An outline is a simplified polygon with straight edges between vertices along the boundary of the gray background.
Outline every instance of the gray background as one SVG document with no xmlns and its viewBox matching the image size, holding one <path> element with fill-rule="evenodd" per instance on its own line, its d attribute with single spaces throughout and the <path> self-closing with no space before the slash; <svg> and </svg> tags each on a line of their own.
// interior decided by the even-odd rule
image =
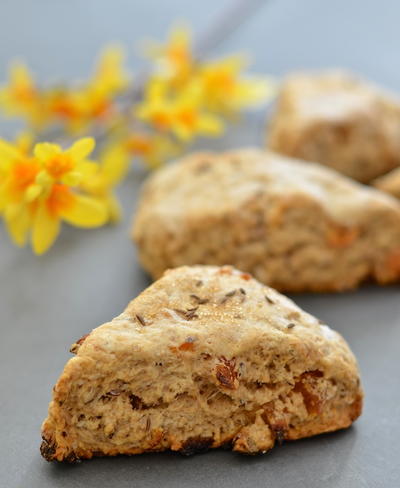
<svg viewBox="0 0 400 488">
<path fill-rule="evenodd" d="M 263 457 L 243 457 L 219 450 L 187 459 L 172 453 L 144 455 L 130 458 L 98 459 L 71 466 L 46 463 L 39 455 L 40 425 L 46 413 L 52 387 L 69 356 L 69 345 L 87 331 L 118 314 L 149 282 L 137 263 L 134 248 L 128 238 L 128 229 L 142 174 L 134 173 L 120 189 L 126 217 L 120 226 L 87 231 L 65 228 L 55 247 L 43 258 L 35 258 L 30 251 L 14 249 L 0 227 L 1 324 L 0 353 L 0 430 L 0 486 L 9 488 L 84 487 L 248 487 L 400 487 L 400 385 L 399 374 L 400 312 L 399 287 L 380 288 L 368 286 L 357 292 L 334 295 L 296 295 L 295 300 L 304 308 L 325 320 L 346 337 L 359 359 L 366 392 L 365 412 L 354 427 L 346 431 L 282 445 Z M 280 75 L 297 68 L 344 66 L 361 73 L 393 89 L 400 88 L 400 5 L 398 1 L 335 0 L 271 0 L 217 49 L 216 53 L 244 50 L 252 53 L 256 71 Z M 142 0 L 1 0 L 0 5 L 0 79 L 4 79 L 8 59 L 18 56 L 24 58 L 42 80 L 86 77 L 93 58 L 102 45 L 110 40 L 119 40 L 130 46 L 143 37 L 163 37 L 172 19 L 186 18 L 201 32 L 228 1 Z M 223 148 L 245 144 L 261 144 L 264 114 L 256 114 L 247 118 L 222 140 L 199 143 L 203 147 Z M 0 125 L 3 136 L 11 136 L 14 125 Z M 139 57 L 131 56 L 131 67 L 136 70 L 141 64 Z"/>
</svg>

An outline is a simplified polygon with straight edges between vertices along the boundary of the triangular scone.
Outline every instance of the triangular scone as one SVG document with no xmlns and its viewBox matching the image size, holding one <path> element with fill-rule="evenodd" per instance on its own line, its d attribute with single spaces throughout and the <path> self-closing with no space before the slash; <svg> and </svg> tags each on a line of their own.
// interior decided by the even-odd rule
<svg viewBox="0 0 400 488">
<path fill-rule="evenodd" d="M 359 184 L 325 167 L 288 158 L 275 153 L 244 149 L 220 154 L 194 154 L 153 174 L 145 187 L 136 216 L 133 232 L 142 264 L 156 278 L 166 269 L 182 265 L 205 264 L 219 265 L 230 264 L 251 273 L 262 282 L 282 291 L 335 291 L 353 288 L 370 277 L 381 283 L 393 282 L 400 279 L 400 205 L 398 201 L 378 191 Z"/>
<path fill-rule="evenodd" d="M 72 460 L 100 455 L 132 454 L 170 449 L 189 454 L 212 447 L 230 446 L 238 452 L 255 453 L 271 449 L 276 441 L 300 438 L 347 427 L 361 414 L 362 394 L 356 360 L 342 337 L 274 290 L 264 286 L 246 274 L 227 267 L 195 266 L 172 269 L 130 303 L 125 311 L 112 321 L 96 329 L 72 346 L 76 356 L 68 362 L 55 387 L 47 418 L 42 427 L 43 441 L 40 452 L 48 460 Z"/>
<path fill-rule="evenodd" d="M 289 156 L 317 162 L 327 165 L 359 181 L 368 182 L 375 178 L 400 165 L 400 100 L 384 91 L 345 72 L 332 71 L 317 73 L 299 73 L 289 76 L 282 84 L 275 112 L 268 127 L 268 145 L 270 149 L 283 153 Z"/>
</svg>

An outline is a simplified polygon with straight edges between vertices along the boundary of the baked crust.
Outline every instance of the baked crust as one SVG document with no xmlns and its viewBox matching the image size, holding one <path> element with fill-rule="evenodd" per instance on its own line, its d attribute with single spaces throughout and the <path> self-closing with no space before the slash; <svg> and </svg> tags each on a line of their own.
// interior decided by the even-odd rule
<svg viewBox="0 0 400 488">
<path fill-rule="evenodd" d="M 400 101 L 392 95 L 345 72 L 329 71 L 318 73 L 299 73 L 289 76 L 282 84 L 275 111 L 268 128 L 268 148 L 289 156 L 321 163 L 357 180 L 366 183 L 400 165 Z"/>
<path fill-rule="evenodd" d="M 400 277 L 400 206 L 398 201 L 373 189 L 365 187 L 321 165 L 298 161 L 273 153 L 250 148 L 220 154 L 202 153 L 190 155 L 152 175 L 145 185 L 133 225 L 132 236 L 138 247 L 140 261 L 153 277 L 157 278 L 167 269 L 182 265 L 208 264 L 215 265 L 230 264 L 251 273 L 262 282 L 282 291 L 338 291 L 354 288 L 364 281 L 371 279 L 383 284 L 398 281 Z"/>
<path fill-rule="evenodd" d="M 399 199 L 400 199 L 400 168 L 396 168 L 385 175 L 373 181 L 372 183 L 374 187 Z"/>
<path fill-rule="evenodd" d="M 68 361 L 54 389 L 47 419 L 43 422 L 41 454 L 48 460 L 70 461 L 102 455 L 133 454 L 170 449 L 187 454 L 221 446 L 249 454 L 268 451 L 277 442 L 296 439 L 348 427 L 361 413 L 363 397 L 356 360 L 342 337 L 327 326 L 297 307 L 292 301 L 233 268 L 196 266 L 171 270 L 131 302 L 123 313 L 112 321 L 97 328 L 73 345 L 76 356 Z"/>
</svg>

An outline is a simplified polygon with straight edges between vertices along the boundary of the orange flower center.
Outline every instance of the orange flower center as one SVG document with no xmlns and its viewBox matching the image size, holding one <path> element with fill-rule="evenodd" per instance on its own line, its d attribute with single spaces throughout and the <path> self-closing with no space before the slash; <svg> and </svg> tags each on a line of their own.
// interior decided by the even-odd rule
<svg viewBox="0 0 400 488">
<path fill-rule="evenodd" d="M 61 153 L 57 154 L 45 163 L 45 167 L 48 172 L 53 178 L 57 179 L 61 177 L 66 173 L 72 170 L 74 165 L 73 161 L 69 155 Z"/>
<path fill-rule="evenodd" d="M 104 118 L 110 115 L 112 106 L 110 102 L 111 101 L 106 100 L 102 99 L 104 100 L 99 100 L 94 106 L 92 109 L 92 115 L 95 117 L 100 118 Z"/>
<path fill-rule="evenodd" d="M 61 98 L 61 97 L 54 100 L 52 107 L 53 112 L 57 115 L 62 118 L 68 119 L 72 119 L 78 115 L 78 112 L 71 101 L 65 98 Z"/>
<path fill-rule="evenodd" d="M 177 45 L 173 45 L 171 46 L 170 46 L 167 52 L 167 57 L 170 61 L 172 63 L 179 66 L 185 64 L 189 62 L 189 57 L 188 52 L 185 46 Z"/>
<path fill-rule="evenodd" d="M 36 95 L 36 91 L 32 86 L 28 85 L 18 85 L 13 87 L 13 95 L 17 101 L 18 101 L 22 103 L 29 103 L 33 101 L 35 99 Z"/>
<path fill-rule="evenodd" d="M 233 77 L 228 73 L 224 71 L 217 71 L 210 75 L 208 80 L 209 90 L 215 90 L 222 91 L 225 93 L 231 93 L 234 89 L 235 82 Z"/>
<path fill-rule="evenodd" d="M 177 117 L 180 122 L 185 126 L 190 129 L 193 129 L 196 125 L 197 120 L 197 116 L 196 112 L 192 109 L 190 108 L 186 108 L 177 113 Z"/>
<path fill-rule="evenodd" d="M 62 184 L 54 184 L 48 197 L 46 203 L 50 214 L 54 216 L 58 216 L 62 212 L 72 207 L 74 203 L 74 195 L 70 189 L 66 186 Z"/>
<path fill-rule="evenodd" d="M 34 183 L 36 176 L 40 170 L 40 166 L 36 159 L 32 158 L 27 158 L 16 162 L 12 169 L 12 184 L 14 191 L 20 192 L 24 192 L 28 186 Z"/>
<path fill-rule="evenodd" d="M 159 130 L 163 130 L 167 129 L 170 125 L 170 117 L 166 112 L 162 111 L 158 111 L 154 113 L 153 114 L 152 119 L 154 124 Z"/>
<path fill-rule="evenodd" d="M 144 136 L 133 136 L 127 141 L 127 145 L 128 149 L 134 153 L 142 155 L 147 154 L 150 152 L 151 148 L 151 143 L 149 139 Z"/>
</svg>

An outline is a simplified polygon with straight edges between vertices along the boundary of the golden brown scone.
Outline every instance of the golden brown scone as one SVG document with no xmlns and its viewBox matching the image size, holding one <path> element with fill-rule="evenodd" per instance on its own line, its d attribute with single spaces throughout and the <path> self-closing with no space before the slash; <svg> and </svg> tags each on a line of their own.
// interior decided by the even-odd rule
<svg viewBox="0 0 400 488">
<path fill-rule="evenodd" d="M 387 94 L 381 90 L 346 73 L 329 71 L 322 73 L 301 73 L 290 76 L 283 82 L 274 115 L 269 125 L 268 148 L 293 157 L 318 162 L 331 167 L 344 174 L 362 182 L 368 182 L 377 177 L 400 165 L 400 102 L 394 96 Z"/>
<path fill-rule="evenodd" d="M 248 149 L 219 154 L 194 154 L 173 165 L 160 170 L 150 178 L 145 187 L 134 223 L 133 236 L 137 244 L 142 265 L 155 277 L 159 277 L 165 269 L 192 264 L 230 264 L 251 273 L 262 282 L 282 291 L 336 291 L 354 288 L 362 281 L 372 278 L 382 284 L 400 280 L 400 205 L 398 201 L 378 191 L 359 184 L 323 166 L 294 160 L 277 154 Z"/>
<path fill-rule="evenodd" d="M 400 200 L 400 168 L 396 168 L 385 175 L 373 181 L 372 184 L 378 189 L 392 195 Z"/>
<path fill-rule="evenodd" d="M 327 326 L 297 307 L 292 301 L 251 278 L 248 274 L 227 267 L 195 266 L 171 270 L 131 302 L 120 316 L 96 329 L 73 345 L 74 358 L 69 360 L 55 387 L 47 418 L 43 424 L 41 453 L 48 460 L 70 461 L 101 455 L 133 454 L 170 449 L 187 454 L 214 447 L 231 446 L 233 450 L 252 454 L 269 450 L 278 441 L 296 439 L 348 427 L 361 413 L 363 395 L 355 358 L 343 338 Z"/>
</svg>

